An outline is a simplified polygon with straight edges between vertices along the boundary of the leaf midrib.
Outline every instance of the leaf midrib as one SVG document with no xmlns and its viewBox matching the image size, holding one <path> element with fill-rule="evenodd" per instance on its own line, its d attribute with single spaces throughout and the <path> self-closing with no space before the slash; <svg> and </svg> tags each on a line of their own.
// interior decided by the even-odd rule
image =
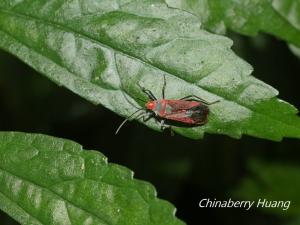
<svg viewBox="0 0 300 225">
<path fill-rule="evenodd" d="M 119 53 L 127 57 L 131 58 L 140 62 L 152 68 L 157 69 L 168 74 L 188 83 L 192 84 L 194 84 L 190 82 L 163 69 L 156 65 L 130 54 L 130 53 L 120 50 L 122 49 L 115 48 L 100 41 L 84 33 L 80 32 L 62 24 L 56 22 L 50 21 L 45 19 L 22 13 L 8 10 L 5 10 L 0 8 L 0 12 L 2 12 L 13 15 L 13 16 L 26 17 L 32 19 L 51 26 L 59 28 L 61 30 L 70 32 L 75 34 L 82 38 L 96 43 L 103 47 Z M 216 94 L 213 92 L 203 87 L 197 86 L 200 88 L 206 91 L 222 98 L 230 102 L 233 102 L 251 111 L 269 119 L 271 119 L 277 122 L 278 122 L 284 126 L 295 128 L 300 132 L 300 128 L 297 126 L 292 125 L 284 123 L 283 121 L 278 120 L 278 118 L 273 118 L 272 115 L 265 115 L 265 114 L 261 112 L 255 111 L 249 107 L 239 102 L 232 101 L 231 99 L 228 99 L 223 96 Z M 51 59 L 36 50 L 33 50 L 44 56 L 52 61 L 54 61 Z M 63 66 L 62 67 L 68 70 L 69 69 Z M 133 99 L 134 97 L 129 94 Z"/>
</svg>

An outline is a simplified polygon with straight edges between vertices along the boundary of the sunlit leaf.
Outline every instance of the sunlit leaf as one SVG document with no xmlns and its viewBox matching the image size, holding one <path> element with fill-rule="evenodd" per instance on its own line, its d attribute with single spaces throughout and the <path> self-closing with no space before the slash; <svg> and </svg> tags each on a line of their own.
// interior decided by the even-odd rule
<svg viewBox="0 0 300 225">
<path fill-rule="evenodd" d="M 205 133 L 224 134 L 238 139 L 243 134 L 274 140 L 280 140 L 284 137 L 300 137 L 300 121 L 296 114 L 296 108 L 276 98 L 278 91 L 252 76 L 252 67 L 234 54 L 231 49 L 232 41 L 225 37 L 211 34 L 200 29 L 200 23 L 198 18 L 184 11 L 170 8 L 161 0 L 127 1 L 107 0 L 70 1 L 56 0 L 43 1 L 37 0 L 15 1 L 0 1 L 0 47 L 16 56 L 58 84 L 63 86 L 96 104 L 100 104 L 123 116 L 127 116 L 136 110 L 135 106 L 143 107 L 147 97 L 140 89 L 140 85 L 150 90 L 160 99 L 164 74 L 167 80 L 166 97 L 170 99 L 178 99 L 193 93 L 209 102 L 220 100 L 220 102 L 210 106 L 209 122 L 203 126 L 191 128 L 174 127 L 175 132 L 191 138 L 201 138 Z M 149 120 L 146 125 L 160 131 L 160 125 L 153 120 Z"/>
</svg>

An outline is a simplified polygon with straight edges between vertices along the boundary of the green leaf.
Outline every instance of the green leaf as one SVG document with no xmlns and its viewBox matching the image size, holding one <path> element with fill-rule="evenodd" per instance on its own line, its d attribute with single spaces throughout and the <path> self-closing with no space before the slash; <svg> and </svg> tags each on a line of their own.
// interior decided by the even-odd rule
<svg viewBox="0 0 300 225">
<path fill-rule="evenodd" d="M 294 55 L 298 57 L 300 60 L 300 48 L 297 47 L 293 45 L 289 45 L 290 50 L 292 51 Z"/>
<path fill-rule="evenodd" d="M 261 207 L 260 209 L 280 216 L 287 217 L 285 216 L 295 217 L 299 217 L 300 205 L 300 198 L 299 194 L 300 186 L 300 181 L 299 177 L 300 171 L 300 167 L 282 163 L 277 162 L 269 163 L 256 160 L 252 159 L 249 164 L 249 169 L 254 176 L 250 176 L 243 178 L 240 184 L 234 193 L 235 196 L 242 199 L 258 201 L 258 199 L 265 199 L 269 201 L 291 201 L 290 205 L 288 210 L 282 210 L 282 208 L 267 208 Z"/>
<path fill-rule="evenodd" d="M 298 30 L 300 31 L 300 0 L 273 0 L 272 5 L 274 9 L 276 9 L 279 14 L 283 17 L 293 26 Z"/>
<path fill-rule="evenodd" d="M 80 145 L 71 141 L 38 134 L 29 134 L 13 132 L 0 132 L 0 208 L 22 224 L 71 224 L 132 225 L 146 225 L 163 224 L 174 225 L 183 223 L 174 217 L 174 207 L 167 202 L 157 199 L 155 190 L 151 184 L 134 179 L 131 171 L 115 164 L 107 163 L 107 159 L 101 153 L 94 151 L 84 151 Z"/>
<path fill-rule="evenodd" d="M 252 36 L 261 31 L 271 34 L 299 47 L 300 47 L 300 0 L 221 0 L 165 0 L 169 5 L 173 7 L 184 9 L 199 16 L 205 28 L 217 33 L 225 33 L 227 28 L 236 32 Z"/>
<path fill-rule="evenodd" d="M 211 34 L 199 29 L 200 25 L 198 18 L 184 11 L 170 8 L 161 0 L 145 0 L 141 1 L 125 0 L 121 1 L 113 0 L 64 1 L 60 0 L 39 1 L 41 0 L 11 1 L 0 1 L 0 47 L 16 56 L 58 84 L 64 86 L 95 104 L 100 104 L 123 116 L 128 116 L 137 109 L 133 106 L 143 107 L 147 97 L 141 90 L 140 85 L 152 91 L 160 99 L 164 74 L 167 80 L 166 95 L 167 99 L 178 99 L 188 95 L 194 94 L 210 102 L 222 100 L 218 103 L 210 106 L 209 122 L 203 126 L 190 128 L 174 127 L 175 132 L 191 138 L 201 138 L 205 133 L 224 134 L 238 139 L 243 134 L 274 140 L 280 140 L 284 137 L 300 137 L 300 121 L 296 114 L 296 108 L 276 98 L 277 90 L 251 76 L 252 67 L 234 54 L 231 49 L 232 41 L 225 37 Z M 153 118 L 145 125 L 160 131 L 160 126 Z"/>
</svg>

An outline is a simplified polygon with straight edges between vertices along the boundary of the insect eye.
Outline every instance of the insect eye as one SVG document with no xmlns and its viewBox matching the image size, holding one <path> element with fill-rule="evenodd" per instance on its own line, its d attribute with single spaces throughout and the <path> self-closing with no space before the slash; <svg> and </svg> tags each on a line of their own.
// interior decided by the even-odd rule
<svg viewBox="0 0 300 225">
<path fill-rule="evenodd" d="M 146 104 L 146 108 L 151 110 L 154 109 L 155 105 L 153 102 L 149 102 Z"/>
</svg>

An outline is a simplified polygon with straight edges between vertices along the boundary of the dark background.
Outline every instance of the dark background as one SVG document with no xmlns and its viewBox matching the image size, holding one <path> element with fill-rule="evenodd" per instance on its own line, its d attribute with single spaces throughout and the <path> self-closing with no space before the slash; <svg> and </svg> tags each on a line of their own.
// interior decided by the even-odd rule
<svg viewBox="0 0 300 225">
<path fill-rule="evenodd" d="M 293 139 L 285 139 L 281 142 L 275 142 L 244 136 L 240 141 L 225 136 L 211 135 L 206 135 L 203 140 L 194 141 L 177 135 L 171 137 L 168 132 L 163 134 L 151 130 L 142 125 L 135 122 L 128 123 L 117 136 L 113 134 L 123 119 L 112 112 L 100 106 L 95 106 L 64 88 L 59 87 L 43 76 L 36 72 L 16 58 L 0 50 L 0 131 L 19 131 L 48 134 L 53 136 L 71 139 L 83 145 L 85 149 L 98 149 L 108 157 L 109 161 L 123 165 L 134 171 L 136 178 L 152 182 L 158 191 L 158 196 L 171 202 L 178 208 L 177 216 L 189 224 L 221 224 L 225 225 L 242 224 L 288 224 L 293 218 L 281 216 L 276 214 L 255 209 L 248 211 L 241 209 L 199 209 L 198 202 L 203 198 L 227 199 L 231 192 L 238 187 L 240 181 L 247 176 L 253 176 L 248 169 L 248 162 L 254 157 L 266 162 L 283 162 L 293 165 L 300 164 L 300 141 Z M 262 35 L 255 38 L 249 38 L 231 34 L 231 38 L 234 39 L 234 51 L 256 68 L 253 75 L 281 91 L 279 97 L 300 108 L 299 86 L 300 76 L 300 59 L 292 54 L 285 43 L 268 36 Z M 3 213 L 0 213 L 0 224 L 18 224 Z"/>
</svg>

